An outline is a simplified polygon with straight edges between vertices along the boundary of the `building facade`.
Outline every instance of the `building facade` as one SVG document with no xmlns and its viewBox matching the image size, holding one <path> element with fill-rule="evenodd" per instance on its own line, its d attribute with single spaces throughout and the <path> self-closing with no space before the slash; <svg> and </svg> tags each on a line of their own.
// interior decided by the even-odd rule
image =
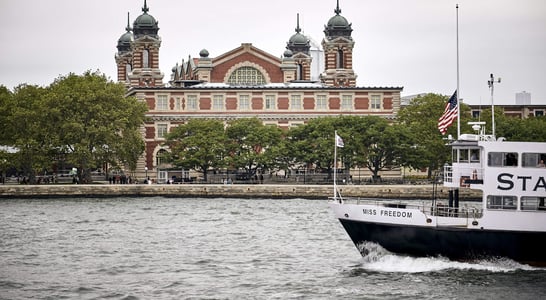
<svg viewBox="0 0 546 300">
<path fill-rule="evenodd" d="M 311 49 L 311 40 L 301 33 L 298 15 L 295 32 L 288 39 L 283 56 L 279 58 L 246 42 L 232 50 L 212 58 L 206 49 L 201 50 L 198 58 L 189 58 L 176 64 L 167 83 L 163 82 L 164 77 L 159 68 L 159 50 L 161 42 L 157 20 L 148 13 L 149 9 L 144 0 L 143 14 L 135 19 L 132 29 L 128 20 L 126 31 L 119 39 L 115 57 L 119 82 L 124 82 L 128 89 L 127 96 L 134 96 L 148 105 L 147 120 L 142 130 L 146 148 L 135 175 L 141 179 L 146 175 L 160 182 L 169 177 L 165 170 L 168 166 L 161 163 L 161 153 L 168 150 L 164 145 L 165 135 L 173 128 L 185 123 L 194 118 L 214 118 L 227 122 L 238 118 L 257 117 L 266 124 L 276 125 L 284 129 L 304 124 L 311 119 L 326 116 L 353 115 L 364 116 L 375 115 L 393 119 L 400 108 L 400 94 L 403 87 L 361 87 L 356 85 L 357 76 L 353 69 L 353 50 L 355 43 L 352 38 L 352 25 L 342 16 L 338 0 L 334 13 L 325 26 L 322 47 L 324 65 L 318 80 L 312 80 L 312 74 L 318 74 L 313 59 L 317 52 Z"/>
</svg>

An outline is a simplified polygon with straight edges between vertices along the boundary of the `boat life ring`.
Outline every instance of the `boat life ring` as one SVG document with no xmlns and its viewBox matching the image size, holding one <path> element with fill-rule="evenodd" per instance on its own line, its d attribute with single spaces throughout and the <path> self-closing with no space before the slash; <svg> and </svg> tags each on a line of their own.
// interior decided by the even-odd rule
<svg viewBox="0 0 546 300">
<path fill-rule="evenodd" d="M 477 176 L 477 171 L 475 168 L 472 173 L 472 180 L 477 180 L 478 179 Z"/>
</svg>

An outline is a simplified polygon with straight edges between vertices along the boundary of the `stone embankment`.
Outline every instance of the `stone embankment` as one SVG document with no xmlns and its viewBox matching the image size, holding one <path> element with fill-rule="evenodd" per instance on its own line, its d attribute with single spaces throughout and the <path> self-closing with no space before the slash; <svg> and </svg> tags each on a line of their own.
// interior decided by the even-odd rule
<svg viewBox="0 0 546 300">
<path fill-rule="evenodd" d="M 245 184 L 223 185 L 205 184 L 141 185 L 122 185 L 102 184 L 82 185 L 0 185 L 0 198 L 47 198 L 70 197 L 149 197 L 154 196 L 187 198 L 192 197 L 226 197 L 249 198 L 292 198 L 325 199 L 333 196 L 333 185 L 289 185 Z M 344 197 L 411 199 L 432 199 L 434 189 L 432 185 L 341 185 L 337 187 Z M 481 198 L 481 192 L 467 189 L 460 189 L 460 200 L 476 200 Z M 436 188 L 436 199 L 447 199 L 449 189 L 441 186 Z"/>
</svg>

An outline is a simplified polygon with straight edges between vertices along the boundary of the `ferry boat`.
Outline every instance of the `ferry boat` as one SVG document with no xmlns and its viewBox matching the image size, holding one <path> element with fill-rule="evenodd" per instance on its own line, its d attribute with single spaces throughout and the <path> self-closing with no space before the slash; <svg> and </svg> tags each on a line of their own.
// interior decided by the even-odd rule
<svg viewBox="0 0 546 300">
<path fill-rule="evenodd" d="M 442 201 L 434 200 L 423 202 L 394 200 L 390 201 L 343 198 L 336 190 L 329 204 L 346 231 L 363 256 L 369 251 L 365 246 L 378 244 L 390 252 L 414 256 L 446 257 L 452 260 L 467 260 L 497 258 L 507 258 L 522 263 L 537 266 L 546 266 L 546 169 L 544 165 L 546 158 L 546 142 L 512 142 L 483 133 L 483 128 L 476 134 L 461 134 L 458 139 L 449 143 L 452 149 L 452 163 L 443 167 L 443 186 L 449 189 L 448 198 Z M 483 195 L 480 203 L 463 203 L 459 201 L 459 189 L 474 189 L 481 190 Z M 483 127 L 480 121 L 478 126 Z"/>
</svg>

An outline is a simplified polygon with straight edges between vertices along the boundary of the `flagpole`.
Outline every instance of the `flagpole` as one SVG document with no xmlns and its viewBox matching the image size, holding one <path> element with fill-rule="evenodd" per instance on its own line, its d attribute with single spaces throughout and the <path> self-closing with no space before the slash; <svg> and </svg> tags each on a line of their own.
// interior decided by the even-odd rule
<svg viewBox="0 0 546 300">
<path fill-rule="evenodd" d="M 461 136 L 461 94 L 459 90 L 459 6 L 458 2 L 455 6 L 456 10 L 456 16 L 457 22 L 456 20 L 457 46 L 457 139 L 458 141 L 460 134 Z"/>
<path fill-rule="evenodd" d="M 337 131 L 336 129 L 334 136 L 334 169 L 333 167 L 334 173 L 333 177 L 334 185 L 333 183 L 334 191 L 334 201 L 338 200 L 337 199 L 337 192 L 336 181 L 336 177 L 337 169 L 336 171 L 337 163 Z"/>
</svg>

